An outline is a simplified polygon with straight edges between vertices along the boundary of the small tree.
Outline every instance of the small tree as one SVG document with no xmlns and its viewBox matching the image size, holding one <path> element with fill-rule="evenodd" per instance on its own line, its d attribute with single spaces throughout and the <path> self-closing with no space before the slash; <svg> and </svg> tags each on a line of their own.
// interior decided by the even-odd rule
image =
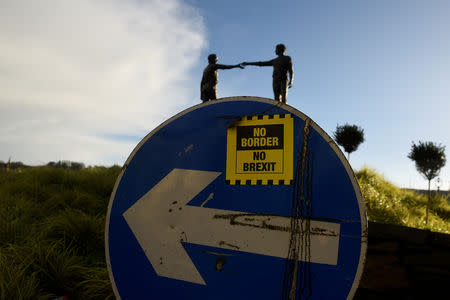
<svg viewBox="0 0 450 300">
<path fill-rule="evenodd" d="M 334 138 L 339 145 L 343 147 L 348 154 L 348 161 L 350 157 L 350 153 L 355 151 L 364 140 L 364 130 L 356 125 L 350 125 L 346 123 L 345 125 L 341 126 L 337 125 L 336 130 L 334 133 Z"/>
<path fill-rule="evenodd" d="M 416 169 L 428 180 L 428 199 L 426 211 L 426 224 L 428 223 L 428 219 L 431 200 L 431 195 L 430 188 L 431 180 L 435 178 L 439 173 L 441 168 L 445 165 L 446 161 L 445 152 L 445 146 L 439 145 L 432 142 L 421 142 L 420 140 L 418 144 L 413 143 L 408 157 L 415 162 Z"/>
</svg>

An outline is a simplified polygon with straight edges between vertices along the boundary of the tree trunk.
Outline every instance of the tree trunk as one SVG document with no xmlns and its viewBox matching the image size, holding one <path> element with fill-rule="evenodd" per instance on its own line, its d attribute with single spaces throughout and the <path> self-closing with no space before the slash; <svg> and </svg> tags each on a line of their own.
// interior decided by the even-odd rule
<svg viewBox="0 0 450 300">
<path fill-rule="evenodd" d="M 350 158 L 350 152 L 348 152 L 348 162 Z"/>
<path fill-rule="evenodd" d="M 430 184 L 431 180 L 428 180 L 428 200 L 426 210 L 426 225 L 428 224 L 429 212 L 431 201 L 431 197 Z"/>
</svg>

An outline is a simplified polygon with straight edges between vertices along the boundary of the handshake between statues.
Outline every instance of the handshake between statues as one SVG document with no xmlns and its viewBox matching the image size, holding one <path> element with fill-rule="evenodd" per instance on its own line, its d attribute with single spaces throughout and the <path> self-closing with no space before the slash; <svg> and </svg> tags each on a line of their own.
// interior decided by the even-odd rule
<svg viewBox="0 0 450 300">
<path fill-rule="evenodd" d="M 277 57 L 269 61 L 249 62 L 245 62 L 235 65 L 225 65 L 217 64 L 218 60 L 217 56 L 211 53 L 208 57 L 209 65 L 204 69 L 201 85 L 201 98 L 203 102 L 217 99 L 217 85 L 218 81 L 217 70 L 222 69 L 227 69 L 238 68 L 243 69 L 249 65 L 264 67 L 263 66 L 273 66 L 273 84 L 274 100 L 287 103 L 287 90 L 292 87 L 294 74 L 291 57 L 284 55 L 286 51 L 286 47 L 282 44 L 277 44 L 275 51 Z"/>
</svg>

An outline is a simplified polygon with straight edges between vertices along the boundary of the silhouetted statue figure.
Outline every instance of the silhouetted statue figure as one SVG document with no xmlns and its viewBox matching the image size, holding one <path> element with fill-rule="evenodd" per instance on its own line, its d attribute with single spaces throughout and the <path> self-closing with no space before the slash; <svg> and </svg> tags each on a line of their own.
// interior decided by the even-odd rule
<svg viewBox="0 0 450 300">
<path fill-rule="evenodd" d="M 244 68 L 241 64 L 233 65 L 225 65 L 217 64 L 218 59 L 215 53 L 208 56 L 208 62 L 209 62 L 208 66 L 204 69 L 201 84 L 201 100 L 204 102 L 217 99 L 218 70 L 219 69 L 226 69 L 239 68 L 243 69 Z"/>
<path fill-rule="evenodd" d="M 294 75 L 292 63 L 292 60 L 290 56 L 285 56 L 286 48 L 284 44 L 278 44 L 276 47 L 275 52 L 278 56 L 278 57 L 269 61 L 259 62 L 243 62 L 242 65 L 269 66 L 273 66 L 273 85 L 274 99 L 283 103 L 287 103 L 287 90 L 292 87 L 293 79 Z M 287 79 L 289 74 L 289 80 Z"/>
</svg>

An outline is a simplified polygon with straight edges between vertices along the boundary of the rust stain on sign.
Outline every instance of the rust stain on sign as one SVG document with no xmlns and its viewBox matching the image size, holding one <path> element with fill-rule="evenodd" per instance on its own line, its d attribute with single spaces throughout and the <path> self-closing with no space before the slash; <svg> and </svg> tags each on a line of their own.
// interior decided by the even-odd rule
<svg viewBox="0 0 450 300">
<path fill-rule="evenodd" d="M 220 240 L 219 245 L 223 246 L 224 245 L 234 248 L 238 250 L 240 249 L 240 247 L 226 242 L 225 241 L 221 241 Z"/>
<path fill-rule="evenodd" d="M 239 213 L 237 214 L 218 214 L 214 216 L 214 218 L 221 219 L 228 219 L 230 225 L 242 226 L 246 226 L 266 229 L 285 232 L 291 232 L 291 228 L 290 223 L 291 218 L 283 216 L 278 215 L 262 214 L 255 214 Z M 332 236 L 336 237 L 339 236 L 339 232 L 325 228 L 311 225 L 310 228 L 310 233 L 314 235 L 328 236 Z M 311 220 L 311 223 L 318 222 L 323 223 L 320 221 Z M 303 231 L 299 231 L 296 233 L 306 233 L 305 229 Z"/>
</svg>

